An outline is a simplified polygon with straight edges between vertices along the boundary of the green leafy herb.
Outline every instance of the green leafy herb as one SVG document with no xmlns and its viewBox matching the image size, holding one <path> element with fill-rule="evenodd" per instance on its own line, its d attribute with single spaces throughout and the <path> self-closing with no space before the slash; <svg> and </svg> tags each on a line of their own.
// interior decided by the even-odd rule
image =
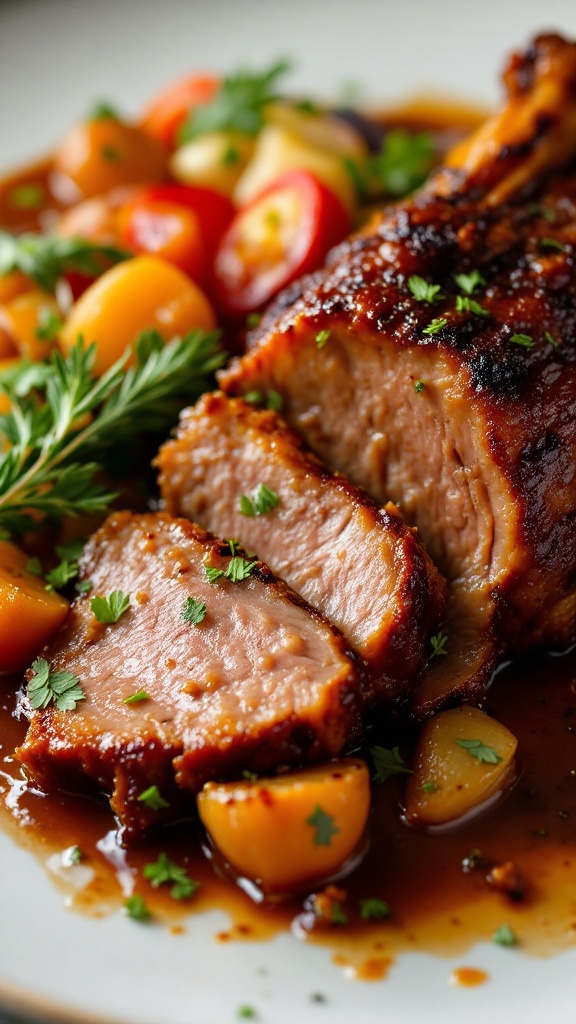
<svg viewBox="0 0 576 1024">
<path fill-rule="evenodd" d="M 478 287 L 486 284 L 486 281 L 478 270 L 474 269 L 469 274 L 465 273 L 459 273 L 454 275 L 454 279 L 459 288 L 467 295 L 471 296 Z"/>
<path fill-rule="evenodd" d="M 340 903 L 334 902 L 331 907 L 331 924 L 336 925 L 343 926 L 348 923 L 348 916 L 344 911 Z"/>
<path fill-rule="evenodd" d="M 112 245 L 97 244 L 83 238 L 73 238 L 27 233 L 16 236 L 4 231 L 0 231 L 0 276 L 17 269 L 35 281 L 45 291 L 54 292 L 58 279 L 64 275 L 66 271 L 75 270 L 88 275 L 98 276 L 106 266 L 117 263 L 130 257 L 131 253 Z"/>
<path fill-rule="evenodd" d="M 438 784 L 432 781 L 427 781 L 422 784 L 422 790 L 428 794 L 432 794 L 438 790 Z"/>
<path fill-rule="evenodd" d="M 467 296 L 458 295 L 456 298 L 456 311 L 460 313 L 465 312 L 470 312 L 478 316 L 486 317 L 490 316 L 489 310 L 488 310 L 475 300 Z"/>
<path fill-rule="evenodd" d="M 444 633 L 440 632 L 431 637 L 430 641 L 432 648 L 431 658 L 445 655 L 448 653 L 446 649 L 448 638 Z"/>
<path fill-rule="evenodd" d="M 550 332 L 547 331 L 545 334 L 545 340 L 551 345 L 555 348 L 559 346 L 559 342 L 553 338 L 553 337 Z"/>
<path fill-rule="evenodd" d="M 434 155 L 434 141 L 430 132 L 411 133 L 403 129 L 396 129 L 387 133 L 383 141 L 381 152 L 369 161 L 368 176 L 374 182 L 387 194 L 394 197 L 401 197 L 419 187 L 425 180 L 432 166 Z"/>
<path fill-rule="evenodd" d="M 279 392 L 271 389 L 266 393 L 256 390 L 247 392 L 243 397 L 245 401 L 252 405 L 263 406 L 275 411 L 281 411 L 283 404 L 283 399 Z"/>
<path fill-rule="evenodd" d="M 505 947 L 511 947 L 517 945 L 518 940 L 514 932 L 508 924 L 503 924 L 497 928 L 497 929 L 492 936 L 492 942 Z"/>
<path fill-rule="evenodd" d="M 26 690 L 31 706 L 34 710 L 46 708 L 52 701 L 58 710 L 63 711 L 75 710 L 77 702 L 85 699 L 85 695 L 79 684 L 79 679 L 67 670 L 53 671 L 47 661 L 42 658 L 37 658 L 33 663 L 31 668 L 34 674 L 28 682 Z"/>
<path fill-rule="evenodd" d="M 62 859 L 62 865 L 66 867 L 71 867 L 80 864 L 84 856 L 82 851 L 78 845 L 74 845 L 69 847 L 63 851 L 61 861 Z"/>
<path fill-rule="evenodd" d="M 149 700 L 150 698 L 149 694 L 144 690 L 139 690 L 124 699 L 123 703 L 128 705 L 145 701 Z"/>
<path fill-rule="evenodd" d="M 150 919 L 151 913 L 143 898 L 139 895 L 135 895 L 126 899 L 124 903 L 124 907 L 126 914 L 130 919 L 141 922 Z"/>
<path fill-rule="evenodd" d="M 77 561 L 82 553 L 86 543 L 86 538 L 81 537 L 56 546 L 55 551 L 61 560 Z"/>
<path fill-rule="evenodd" d="M 377 782 L 383 782 L 394 775 L 401 774 L 412 774 L 411 770 L 407 768 L 400 754 L 398 745 L 391 749 L 385 748 L 381 746 L 373 746 L 369 752 L 372 759 L 375 771 L 374 780 Z"/>
<path fill-rule="evenodd" d="M 157 811 L 170 806 L 169 802 L 164 799 L 161 794 L 157 785 L 151 785 L 137 797 L 138 801 L 143 802 L 150 810 Z"/>
<path fill-rule="evenodd" d="M 119 121 L 121 120 L 120 116 L 116 108 L 106 101 L 97 101 L 93 105 L 88 114 L 87 120 L 90 121 L 104 120 Z"/>
<path fill-rule="evenodd" d="M 322 349 L 327 343 L 330 337 L 330 330 L 325 329 L 318 332 L 315 337 L 316 345 L 318 349 Z"/>
<path fill-rule="evenodd" d="M 110 592 L 109 597 L 96 596 L 91 599 L 90 606 L 93 613 L 98 622 L 105 624 L 115 624 L 128 609 L 130 604 L 130 594 L 126 594 L 120 590 Z"/>
<path fill-rule="evenodd" d="M 93 583 L 89 580 L 83 580 L 76 583 L 75 586 L 76 591 L 82 596 L 86 596 L 93 588 Z"/>
<path fill-rule="evenodd" d="M 225 575 L 225 571 L 211 566 L 204 566 L 204 570 L 206 578 L 209 583 L 214 583 Z"/>
<path fill-rule="evenodd" d="M 246 326 L 251 329 L 256 328 L 260 323 L 262 318 L 262 314 L 258 312 L 254 311 L 248 314 L 246 318 Z"/>
<path fill-rule="evenodd" d="M 382 920 L 391 916 L 391 910 L 388 904 L 384 900 L 377 898 L 366 898 L 360 900 L 360 915 L 363 920 Z"/>
<path fill-rule="evenodd" d="M 521 346 L 526 348 L 530 348 L 534 347 L 535 343 L 534 339 L 530 336 L 522 333 L 514 333 L 509 339 L 510 342 Z"/>
<path fill-rule="evenodd" d="M 42 341 L 50 341 L 55 339 L 60 332 L 63 325 L 63 320 L 54 310 L 46 309 L 41 312 L 39 325 L 36 327 L 35 336 Z"/>
<path fill-rule="evenodd" d="M 203 603 L 191 597 L 187 597 L 183 605 L 181 615 L 184 620 L 188 623 L 195 626 L 200 624 L 204 620 L 206 612 L 206 605 Z"/>
<path fill-rule="evenodd" d="M 90 460 L 116 441 L 119 435 L 125 438 L 142 432 L 167 428 L 174 422 L 181 404 L 206 389 L 211 374 L 223 361 L 224 355 L 218 349 L 218 334 L 192 331 L 183 338 L 153 347 L 142 364 L 125 370 L 126 354 L 99 379 L 92 376 L 96 349 L 93 345 L 85 351 L 80 340 L 66 358 L 55 350 L 45 368 L 49 371 L 42 387 L 43 402 L 32 395 L 23 398 L 4 384 L 11 401 L 11 412 L 0 417 L 0 436 L 9 442 L 0 456 L 0 527 L 12 532 L 27 532 L 38 527 L 37 511 L 54 523 L 67 516 L 105 511 L 113 497 L 96 479 L 101 465 Z M 84 427 L 77 428 L 88 413 L 95 413 Z"/>
<path fill-rule="evenodd" d="M 428 282 L 418 275 L 412 275 L 408 280 L 408 287 L 414 297 L 417 301 L 424 302 L 428 304 L 432 304 L 437 301 L 442 297 L 440 291 L 440 285 L 432 284 Z"/>
<path fill-rule="evenodd" d="M 242 515 L 249 517 L 261 516 L 274 509 L 279 503 L 280 499 L 278 494 L 263 483 L 260 483 L 257 488 L 253 493 L 251 498 L 245 495 L 241 495 L 239 499 L 239 510 Z"/>
<path fill-rule="evenodd" d="M 290 68 L 289 62 L 281 60 L 262 73 L 254 73 L 243 70 L 224 77 L 212 101 L 193 109 L 178 133 L 178 141 L 182 144 L 210 132 L 231 131 L 253 136 L 258 134 L 264 123 L 264 109 L 266 105 L 278 99 L 277 85 L 279 80 Z"/>
<path fill-rule="evenodd" d="M 79 571 L 79 566 L 77 562 L 65 559 L 45 575 L 46 585 L 46 590 L 62 590 L 70 580 L 75 579 Z"/>
<path fill-rule="evenodd" d="M 549 237 L 545 237 L 538 240 L 541 247 L 550 249 L 555 250 L 561 252 L 566 252 L 566 246 L 557 240 L 553 238 Z"/>
<path fill-rule="evenodd" d="M 25 566 L 26 571 L 36 576 L 41 577 L 43 576 L 44 572 L 40 559 L 36 556 L 29 558 Z"/>
<path fill-rule="evenodd" d="M 257 1012 L 252 1006 L 248 1005 L 242 1005 L 238 1007 L 237 1013 L 237 1017 L 241 1019 L 257 1019 Z"/>
<path fill-rule="evenodd" d="M 414 388 L 417 393 L 420 393 L 424 391 L 425 387 L 425 382 L 421 379 L 417 379 L 414 384 Z"/>
<path fill-rule="evenodd" d="M 458 745 L 468 751 L 470 755 L 482 762 L 492 764 L 496 764 L 504 759 L 497 754 L 494 749 L 482 743 L 482 741 L 477 739 L 457 739 L 455 741 Z"/>
<path fill-rule="evenodd" d="M 45 189 L 40 183 L 24 183 L 11 189 L 9 195 L 9 203 L 13 208 L 21 210 L 34 210 L 39 209 L 43 206 L 45 199 Z"/>
<path fill-rule="evenodd" d="M 334 818 L 328 814 L 317 804 L 313 812 L 304 822 L 309 825 L 315 830 L 314 841 L 314 846 L 330 846 L 333 836 L 342 831 L 334 825 Z"/>
<path fill-rule="evenodd" d="M 230 561 L 225 571 L 224 575 L 233 583 L 240 582 L 249 577 L 258 560 L 250 561 L 240 556 L 234 556 Z"/>
<path fill-rule="evenodd" d="M 149 880 L 153 888 L 157 888 L 162 885 L 171 884 L 171 894 L 174 899 L 181 900 L 190 898 L 198 890 L 200 883 L 189 876 L 185 868 L 177 864 L 168 857 L 165 852 L 161 852 L 156 862 L 145 865 L 143 871 L 144 877 Z"/>
<path fill-rule="evenodd" d="M 242 770 L 242 778 L 248 781 L 254 782 L 258 780 L 258 774 L 247 769 Z"/>
<path fill-rule="evenodd" d="M 434 318 L 428 325 L 425 329 L 421 332 L 426 335 L 434 335 L 438 333 L 445 327 L 446 327 L 448 322 L 446 318 Z"/>
</svg>

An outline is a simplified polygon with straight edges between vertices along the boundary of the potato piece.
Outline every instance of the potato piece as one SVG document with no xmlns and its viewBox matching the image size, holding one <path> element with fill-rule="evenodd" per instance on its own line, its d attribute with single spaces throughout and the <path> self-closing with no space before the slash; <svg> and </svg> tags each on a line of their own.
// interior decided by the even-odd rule
<svg viewBox="0 0 576 1024">
<path fill-rule="evenodd" d="M 170 172 L 176 180 L 185 185 L 211 188 L 228 197 L 232 195 L 236 183 L 243 172 L 254 151 L 255 142 L 252 137 L 231 132 L 214 132 L 206 134 L 176 149 L 170 160 Z"/>
<path fill-rule="evenodd" d="M 290 103 L 276 102 L 267 105 L 264 111 L 265 121 L 292 131 L 304 140 L 329 152 L 349 157 L 360 162 L 368 156 L 368 149 L 364 140 L 354 128 L 340 117 L 329 114 L 304 111 Z"/>
<path fill-rule="evenodd" d="M 144 329 L 156 329 L 166 342 L 195 328 L 210 330 L 216 325 L 215 315 L 207 298 L 198 286 L 181 270 L 167 261 L 155 255 L 142 255 L 121 263 L 108 270 L 86 290 L 72 308 L 58 339 L 62 350 L 67 355 L 81 335 L 86 346 L 95 341 L 97 345 L 95 373 L 100 376 L 115 363 Z"/>
<path fill-rule="evenodd" d="M 416 752 L 414 773 L 408 780 L 405 797 L 405 817 L 412 824 L 426 826 L 439 826 L 459 819 L 481 806 L 512 782 L 517 740 L 507 728 L 477 709 L 470 707 L 462 707 L 440 713 L 425 725 Z"/>
<path fill-rule="evenodd" d="M 44 580 L 26 570 L 28 556 L 13 545 L 0 540 L 0 673 L 12 672 L 26 668 L 48 640 L 55 634 L 67 615 L 69 604 L 62 596 L 53 591 L 47 591 Z"/>
<path fill-rule="evenodd" d="M 198 797 L 198 808 L 201 819 L 216 846 L 237 873 L 257 883 L 264 892 L 271 895 L 288 894 L 333 875 L 357 849 L 366 826 L 370 802 L 369 776 L 366 764 L 360 760 L 346 759 L 296 772 L 250 782 L 207 783 Z"/>
<path fill-rule="evenodd" d="M 271 183 L 291 170 L 305 170 L 313 174 L 338 197 L 349 212 L 354 215 L 357 205 L 356 192 L 342 156 L 310 142 L 291 130 L 277 124 L 269 124 L 264 127 L 258 137 L 255 154 L 238 181 L 233 194 L 234 201 L 240 206 L 246 205 Z"/>
</svg>

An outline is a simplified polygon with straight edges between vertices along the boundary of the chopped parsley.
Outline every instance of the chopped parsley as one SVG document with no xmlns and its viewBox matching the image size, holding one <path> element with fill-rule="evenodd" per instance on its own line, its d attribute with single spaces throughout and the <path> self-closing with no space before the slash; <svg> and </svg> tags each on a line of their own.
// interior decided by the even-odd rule
<svg viewBox="0 0 576 1024">
<path fill-rule="evenodd" d="M 76 583 L 75 588 L 80 595 L 85 596 L 93 589 L 93 583 L 89 580 L 84 580 Z"/>
<path fill-rule="evenodd" d="M 422 379 L 418 379 L 414 384 L 414 390 L 418 393 L 420 393 L 424 391 L 425 387 L 425 383 Z"/>
<path fill-rule="evenodd" d="M 448 653 L 446 649 L 448 638 L 446 634 L 439 632 L 431 637 L 430 641 L 432 649 L 431 658 L 445 655 Z"/>
<path fill-rule="evenodd" d="M 249 517 L 261 516 L 274 509 L 278 504 L 280 500 L 279 495 L 265 484 L 261 482 L 253 493 L 251 498 L 245 495 L 241 495 L 239 499 L 239 510 L 242 515 Z"/>
<path fill-rule="evenodd" d="M 124 903 L 125 914 L 131 919 L 140 922 L 145 921 L 150 919 L 151 915 L 150 911 L 143 898 L 139 895 L 135 895 L 126 899 Z"/>
<path fill-rule="evenodd" d="M 105 120 L 120 121 L 120 117 L 118 111 L 109 103 L 105 101 L 97 101 L 89 111 L 87 119 L 90 121 Z"/>
<path fill-rule="evenodd" d="M 545 237 L 538 240 L 541 247 L 550 249 L 555 250 L 561 252 L 566 252 L 566 246 L 557 240 L 553 238 L 549 237 Z"/>
<path fill-rule="evenodd" d="M 164 799 L 161 794 L 157 785 L 151 785 L 136 798 L 154 812 L 170 806 L 169 802 Z"/>
<path fill-rule="evenodd" d="M 334 825 L 334 818 L 328 814 L 317 804 L 313 812 L 304 822 L 309 825 L 315 830 L 314 841 L 314 846 L 330 846 L 333 837 L 341 831 L 339 828 Z"/>
<path fill-rule="evenodd" d="M 242 556 L 234 555 L 225 570 L 218 569 L 210 566 L 204 566 L 205 575 L 208 582 L 213 583 L 223 577 L 228 578 L 232 583 L 240 582 L 248 578 L 257 562 L 257 560 L 249 561 Z"/>
<path fill-rule="evenodd" d="M 460 739 L 458 738 L 454 740 L 459 746 L 467 750 L 470 755 L 482 762 L 490 764 L 496 764 L 503 760 L 501 756 L 497 754 L 493 748 L 483 744 L 481 740 L 477 739 Z"/>
<path fill-rule="evenodd" d="M 391 916 L 391 910 L 387 902 L 378 898 L 366 898 L 360 900 L 359 904 L 360 910 L 360 915 L 363 920 L 382 920 Z"/>
<path fill-rule="evenodd" d="M 128 705 L 145 701 L 149 700 L 150 698 L 149 694 L 144 690 L 139 690 L 124 699 L 123 703 Z"/>
<path fill-rule="evenodd" d="M 86 543 L 86 538 L 78 538 L 59 545 L 56 545 L 55 550 L 61 560 L 77 561 L 81 554 Z"/>
<path fill-rule="evenodd" d="M 456 298 L 456 311 L 461 313 L 464 312 L 469 312 L 475 315 L 485 317 L 491 316 L 489 310 L 488 310 L 475 300 L 468 296 L 457 295 Z"/>
<path fill-rule="evenodd" d="M 77 576 L 79 571 L 79 566 L 77 562 L 64 559 L 61 563 L 45 575 L 46 584 L 46 590 L 60 590 L 71 580 Z"/>
<path fill-rule="evenodd" d="M 74 866 L 80 864 L 83 858 L 83 853 L 78 845 L 74 845 L 66 850 L 64 855 L 66 864 L 68 866 Z"/>
<path fill-rule="evenodd" d="M 170 891 L 173 898 L 177 900 L 183 900 L 192 897 L 199 888 L 200 883 L 189 876 L 185 868 L 177 864 L 168 857 L 166 853 L 161 852 L 156 862 L 147 864 L 143 867 L 143 875 L 148 880 L 154 889 L 166 884 L 172 885 Z"/>
<path fill-rule="evenodd" d="M 417 301 L 432 304 L 441 298 L 440 285 L 432 284 L 428 282 L 423 278 L 417 275 L 412 275 L 408 280 L 408 286 L 411 293 Z"/>
<path fill-rule="evenodd" d="M 522 333 L 514 333 L 509 339 L 510 342 L 521 346 L 526 348 L 530 348 L 534 347 L 535 343 L 534 339 L 530 336 Z"/>
<path fill-rule="evenodd" d="M 277 82 L 290 68 L 290 64 L 283 60 L 276 63 L 266 71 L 257 73 L 241 70 L 234 74 L 223 77 L 216 93 L 211 102 L 192 109 L 187 120 L 181 127 L 178 133 L 178 143 L 182 144 L 207 133 L 225 131 L 229 131 L 251 136 L 256 136 L 264 125 L 264 107 L 278 99 Z"/>
<path fill-rule="evenodd" d="M 93 613 L 98 622 L 105 624 L 113 624 L 117 623 L 124 613 L 128 610 L 130 603 L 130 594 L 126 594 L 120 590 L 110 592 L 108 598 L 96 596 L 91 599 L 90 606 Z"/>
<path fill-rule="evenodd" d="M 422 784 L 422 789 L 426 794 L 431 794 L 437 791 L 439 787 L 434 781 L 427 781 Z"/>
<path fill-rule="evenodd" d="M 42 185 L 35 183 L 24 183 L 11 189 L 9 196 L 9 203 L 13 208 L 21 210 L 35 210 L 41 208 L 45 200 L 45 191 Z"/>
<path fill-rule="evenodd" d="M 454 280 L 458 286 L 465 295 L 471 296 L 474 292 L 476 288 L 486 284 L 485 280 L 479 271 L 475 269 L 468 274 L 464 273 L 459 273 L 454 275 Z"/>
<path fill-rule="evenodd" d="M 184 621 L 194 626 L 198 625 L 204 620 L 206 613 L 206 605 L 190 596 L 186 598 L 182 607 L 181 616 Z"/>
<path fill-rule="evenodd" d="M 492 936 L 492 942 L 505 947 L 511 947 L 517 945 L 518 940 L 515 934 L 509 925 L 505 923 L 498 927 Z"/>
<path fill-rule="evenodd" d="M 327 343 L 330 337 L 330 330 L 326 329 L 317 332 L 315 339 L 316 345 L 318 349 L 322 349 Z"/>
<path fill-rule="evenodd" d="M 420 186 L 425 180 L 432 166 L 434 155 L 434 142 L 432 134 L 428 132 L 413 133 L 402 129 L 394 129 L 386 134 L 382 144 L 381 152 L 370 159 L 367 175 L 387 194 L 396 197 L 403 196 Z"/>
<path fill-rule="evenodd" d="M 246 320 L 246 326 L 250 329 L 256 328 L 260 323 L 262 318 L 262 314 L 256 311 L 252 311 L 247 315 Z M 244 397 L 248 400 L 246 396 Z"/>
<path fill-rule="evenodd" d="M 545 338 L 546 342 L 547 342 L 554 347 L 558 347 L 559 346 L 559 342 L 553 338 L 553 337 L 550 332 L 547 331 L 545 334 Z"/>
<path fill-rule="evenodd" d="M 44 571 L 40 559 L 36 556 L 29 558 L 25 565 L 25 570 L 31 574 L 38 577 L 42 577 Z"/>
<path fill-rule="evenodd" d="M 31 706 L 34 710 L 46 708 L 52 701 L 58 710 L 63 711 L 75 710 L 77 702 L 85 699 L 85 695 L 79 684 L 79 679 L 68 670 L 53 671 L 47 661 L 43 658 L 38 658 L 33 663 L 31 667 L 34 674 L 27 684 L 26 690 Z"/>
<path fill-rule="evenodd" d="M 257 1018 L 257 1012 L 254 1007 L 246 1004 L 238 1007 L 237 1012 L 237 1017 L 241 1019 L 252 1019 L 252 1020 Z"/>
<path fill-rule="evenodd" d="M 440 317 L 442 318 L 436 318 L 431 321 L 425 329 L 421 332 L 426 335 L 434 335 L 438 333 L 445 327 L 446 327 L 448 322 L 446 318 Z"/>
<path fill-rule="evenodd" d="M 399 774 L 412 774 L 412 771 L 406 767 L 403 759 L 400 754 L 398 745 L 391 749 L 385 748 L 381 746 L 373 746 L 369 751 L 375 770 L 374 781 L 379 782 L 384 782 L 390 777 Z"/>
<path fill-rule="evenodd" d="M 51 292 L 55 290 L 58 279 L 69 270 L 77 270 L 82 273 L 97 275 L 103 270 L 102 258 L 109 263 L 116 263 L 129 257 L 130 253 L 115 246 L 98 244 L 82 238 L 67 238 L 54 235 L 46 235 L 27 233 L 16 236 L 0 229 L 0 275 L 17 270 L 34 280 L 43 290 Z"/>
<path fill-rule="evenodd" d="M 331 924 L 343 926 L 348 923 L 348 916 L 344 911 L 340 903 L 334 902 L 331 908 Z"/>
<path fill-rule="evenodd" d="M 263 406 L 275 411 L 281 410 L 283 405 L 283 399 L 279 392 L 272 389 L 265 393 L 258 390 L 252 390 L 243 395 L 244 401 L 250 404 L 258 406 Z"/>
<path fill-rule="evenodd" d="M 60 316 L 53 310 L 46 309 L 40 313 L 40 321 L 35 330 L 35 334 L 36 338 L 42 341 L 50 341 L 55 339 L 58 335 L 62 327 L 64 322 Z"/>
</svg>

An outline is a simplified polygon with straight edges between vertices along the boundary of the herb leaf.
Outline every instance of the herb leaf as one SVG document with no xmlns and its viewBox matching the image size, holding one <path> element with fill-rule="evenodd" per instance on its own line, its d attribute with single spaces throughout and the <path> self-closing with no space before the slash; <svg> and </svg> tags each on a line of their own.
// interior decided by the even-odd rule
<svg viewBox="0 0 576 1024">
<path fill-rule="evenodd" d="M 408 288 L 417 301 L 424 302 L 428 304 L 432 304 L 441 298 L 440 285 L 432 284 L 428 282 L 419 275 L 411 275 L 408 280 Z"/>
<path fill-rule="evenodd" d="M 369 752 L 373 762 L 375 770 L 374 780 L 377 782 L 385 782 L 388 778 L 398 774 L 413 774 L 411 769 L 407 768 L 400 754 L 398 746 L 388 749 L 381 746 L 373 746 Z"/>
<path fill-rule="evenodd" d="M 518 940 L 515 934 L 509 925 L 505 923 L 498 927 L 492 936 L 492 942 L 501 946 L 510 947 L 517 945 Z"/>
<path fill-rule="evenodd" d="M 304 822 L 309 825 L 315 830 L 314 841 L 314 846 L 330 846 L 333 836 L 342 831 L 334 825 L 334 818 L 328 814 L 317 804 L 313 812 Z"/>
<path fill-rule="evenodd" d="M 47 573 L 45 577 L 47 590 L 61 590 L 71 580 L 77 577 L 79 570 L 79 566 L 77 562 L 64 559 L 59 565 Z"/>
<path fill-rule="evenodd" d="M 75 270 L 88 275 L 100 275 L 105 267 L 129 258 L 132 254 L 127 251 L 111 245 L 96 244 L 84 238 L 68 238 L 56 236 L 27 233 L 16 236 L 0 229 L 0 276 L 16 269 L 31 278 L 45 291 L 54 293 L 58 279 L 67 271 Z"/>
<path fill-rule="evenodd" d="M 125 698 L 123 701 L 124 704 L 128 705 L 145 701 L 149 700 L 150 698 L 149 694 L 144 690 L 139 690 Z"/>
<path fill-rule="evenodd" d="M 108 598 L 96 596 L 91 599 L 90 606 L 93 613 L 98 622 L 105 624 L 115 624 L 128 609 L 130 604 L 130 594 L 126 594 L 119 589 L 110 593 Z"/>
<path fill-rule="evenodd" d="M 490 312 L 475 300 L 468 296 L 457 295 L 456 298 L 456 311 L 461 313 L 464 312 L 470 312 L 477 316 L 490 317 Z"/>
<path fill-rule="evenodd" d="M 189 898 L 200 888 L 200 883 L 189 876 L 185 868 L 177 864 L 168 857 L 166 853 L 161 852 L 156 862 L 147 864 L 143 868 L 144 877 L 149 880 L 153 888 L 157 888 L 161 885 L 171 884 L 171 894 L 174 899 L 180 900 Z"/>
<path fill-rule="evenodd" d="M 360 915 L 363 920 L 383 920 L 391 915 L 391 910 L 389 906 L 384 900 L 377 898 L 366 898 L 360 900 Z"/>
<path fill-rule="evenodd" d="M 446 327 L 448 322 L 447 319 L 442 317 L 443 318 L 436 318 L 431 321 L 425 329 L 421 332 L 426 335 L 434 335 L 438 333 L 445 327 Z"/>
<path fill-rule="evenodd" d="M 402 129 L 396 129 L 387 133 L 383 141 L 381 152 L 369 161 L 368 176 L 387 194 L 394 197 L 401 197 L 419 187 L 425 180 L 432 166 L 434 155 L 434 144 L 432 135 L 428 132 L 412 133 Z"/>
<path fill-rule="evenodd" d="M 494 749 L 482 743 L 482 741 L 477 739 L 460 739 L 458 738 L 454 740 L 459 746 L 467 750 L 470 755 L 478 759 L 479 761 L 491 764 L 496 764 L 504 759 L 497 754 Z"/>
<path fill-rule="evenodd" d="M 322 349 L 327 343 L 330 337 L 330 330 L 325 329 L 320 331 L 316 334 L 315 341 L 318 349 Z"/>
<path fill-rule="evenodd" d="M 475 269 L 468 274 L 464 273 L 459 273 L 454 275 L 454 280 L 463 293 L 469 296 L 473 294 L 476 288 L 486 284 L 485 280 L 479 271 Z"/>
<path fill-rule="evenodd" d="M 278 494 L 263 483 L 260 483 L 257 488 L 253 493 L 251 498 L 245 495 L 241 495 L 239 499 L 239 510 L 241 514 L 248 517 L 261 516 L 274 509 L 279 503 L 280 499 Z"/>
<path fill-rule="evenodd" d="M 264 109 L 266 105 L 278 99 L 277 86 L 278 80 L 290 69 L 290 64 L 283 60 L 276 63 L 266 71 L 257 74 L 243 70 L 224 77 L 216 94 L 210 103 L 198 107 L 191 111 L 188 119 L 181 128 L 178 135 L 179 143 L 182 144 L 209 132 L 226 131 L 233 131 L 252 136 L 257 135 L 264 123 Z"/>
<path fill-rule="evenodd" d="M 75 710 L 77 702 L 85 699 L 85 695 L 79 684 L 79 679 L 67 670 L 53 671 L 47 661 L 42 658 L 37 658 L 32 665 L 32 670 L 34 674 L 28 683 L 26 690 L 31 706 L 34 710 L 45 709 L 52 701 L 56 708 L 61 711 Z"/>
<path fill-rule="evenodd" d="M 525 334 L 519 333 L 514 333 L 509 339 L 510 342 L 521 346 L 526 348 L 530 348 L 534 347 L 535 343 L 534 339 L 530 336 Z"/>
<path fill-rule="evenodd" d="M 432 651 L 430 658 L 441 656 L 447 654 L 446 646 L 448 641 L 448 636 L 441 632 L 431 636 L 430 640 Z"/>
<path fill-rule="evenodd" d="M 144 900 L 141 895 L 134 895 L 126 899 L 124 903 L 124 908 L 127 916 L 131 919 L 137 921 L 144 921 L 150 919 L 151 913 Z"/>
<path fill-rule="evenodd" d="M 250 576 L 253 568 L 257 564 L 257 560 L 249 562 L 247 559 L 236 555 L 229 562 L 224 574 L 231 582 L 241 582 Z"/>
<path fill-rule="evenodd" d="M 189 596 L 184 602 L 181 613 L 181 616 L 184 621 L 194 626 L 198 625 L 204 620 L 206 612 L 206 605 L 203 603 Z"/>
<path fill-rule="evenodd" d="M 145 803 L 147 807 L 154 811 L 169 807 L 171 805 L 162 796 L 157 785 L 151 785 L 137 797 L 138 801 Z"/>
</svg>

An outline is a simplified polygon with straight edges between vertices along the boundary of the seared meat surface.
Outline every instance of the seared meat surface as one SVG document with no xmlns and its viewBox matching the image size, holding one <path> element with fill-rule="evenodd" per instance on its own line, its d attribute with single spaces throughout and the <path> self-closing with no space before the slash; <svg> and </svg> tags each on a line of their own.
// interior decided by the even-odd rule
<svg viewBox="0 0 576 1024">
<path fill-rule="evenodd" d="M 416 707 L 422 712 L 451 697 L 477 698 L 499 655 L 541 644 L 568 644 L 576 635 L 576 274 L 576 176 L 569 164 L 576 155 L 576 47 L 555 36 L 542 36 L 525 54 L 512 58 L 505 77 L 509 95 L 508 106 L 453 153 L 418 196 L 386 211 L 330 255 L 326 268 L 289 289 L 265 317 L 248 354 L 221 374 L 222 388 L 232 394 L 275 388 L 284 398 L 283 414 L 321 458 L 382 502 L 391 498 L 417 527 L 431 555 L 450 582 L 447 657 L 438 658 L 416 694 Z M 315 341 L 320 330 L 331 332 L 322 348 Z"/>
<path fill-rule="evenodd" d="M 53 706 L 37 712 L 23 704 L 31 722 L 18 756 L 36 776 L 75 783 L 85 774 L 111 795 L 111 805 L 131 839 L 158 816 L 138 797 L 154 784 L 171 806 L 161 815 L 176 816 L 184 798 L 182 791 L 196 791 L 209 779 L 240 775 L 243 769 L 261 770 L 330 758 L 355 737 L 359 726 L 360 682 L 341 634 L 273 575 L 263 563 L 256 562 L 248 578 L 235 582 L 223 576 L 211 584 L 205 576 L 205 565 L 225 570 L 231 562 L 230 547 L 187 521 L 160 514 L 135 515 L 120 513 L 111 516 L 86 547 L 82 560 L 82 578 L 92 581 L 91 595 L 106 596 L 119 587 L 131 594 L 130 608 L 115 625 L 98 624 L 90 608 L 90 595 L 76 599 L 64 628 L 43 655 L 54 670 L 69 670 L 78 678 L 86 697 L 73 711 L 59 711 Z M 189 597 L 205 605 L 205 618 L 196 626 L 184 620 L 184 604 Z M 149 699 L 126 704 L 127 697 L 144 690 Z"/>
<path fill-rule="evenodd" d="M 158 459 L 161 493 L 168 513 L 184 515 L 220 536 L 238 538 L 246 549 L 253 550 L 296 591 L 334 623 L 372 669 L 369 697 L 380 700 L 400 696 L 424 665 L 430 631 L 436 629 L 443 610 L 443 582 L 414 534 L 402 521 L 393 506 L 383 509 L 343 478 L 332 474 L 305 450 L 300 438 L 272 411 L 256 409 L 246 402 L 217 393 L 202 397 L 196 407 L 183 411 L 177 436 L 162 448 Z M 241 512 L 241 497 L 254 495 L 262 484 L 272 491 L 277 504 L 261 515 L 246 515 Z"/>
</svg>

